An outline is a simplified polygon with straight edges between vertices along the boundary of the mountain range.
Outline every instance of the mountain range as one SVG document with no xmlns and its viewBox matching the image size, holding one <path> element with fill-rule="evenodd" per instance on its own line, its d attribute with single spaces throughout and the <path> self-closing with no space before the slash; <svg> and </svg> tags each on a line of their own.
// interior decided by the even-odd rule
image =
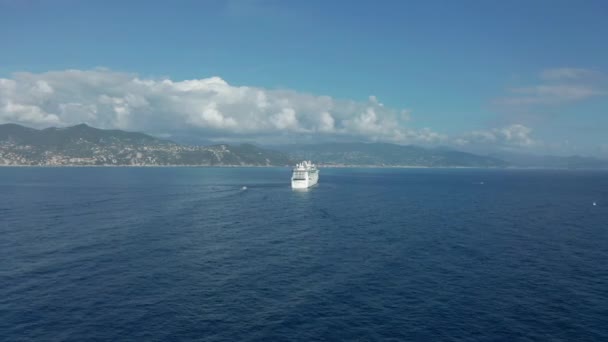
<svg viewBox="0 0 608 342">
<path fill-rule="evenodd" d="M 49 166 L 95 166 L 187 166 L 281 166 L 292 165 L 297 161 L 305 159 L 312 160 L 322 166 L 427 167 L 491 167 L 495 168 L 512 167 L 587 168 L 608 168 L 608 161 L 580 156 L 563 157 L 549 156 L 536 156 L 508 153 L 485 156 L 443 148 L 427 148 L 410 145 L 400 145 L 385 143 L 337 143 L 295 144 L 263 148 L 250 144 L 218 144 L 205 146 L 181 144 L 142 133 L 113 130 L 97 129 L 84 124 L 63 128 L 34 129 L 15 124 L 0 124 L 0 165 Z"/>
<path fill-rule="evenodd" d="M 299 145 L 288 145 L 279 149 L 289 154 L 293 159 L 300 160 L 304 159 L 313 160 L 320 164 L 342 166 L 356 165 L 367 166 L 383 166 L 392 167 L 401 166 L 424 167 L 507 167 L 507 163 L 497 158 L 477 155 L 453 150 L 441 149 L 432 149 L 409 145 L 400 145 L 385 143 L 321 143 L 323 144 Z"/>
<path fill-rule="evenodd" d="M 82 124 L 65 128 L 49 128 L 38 130 L 14 124 L 0 125 L 0 165 L 109 165 L 122 166 L 126 165 L 139 166 L 185 165 L 208 166 L 255 166 L 288 165 L 291 161 L 282 153 L 260 148 L 250 144 L 198 146 L 182 145 L 141 133 L 129 132 L 118 130 L 102 130 Z"/>
</svg>

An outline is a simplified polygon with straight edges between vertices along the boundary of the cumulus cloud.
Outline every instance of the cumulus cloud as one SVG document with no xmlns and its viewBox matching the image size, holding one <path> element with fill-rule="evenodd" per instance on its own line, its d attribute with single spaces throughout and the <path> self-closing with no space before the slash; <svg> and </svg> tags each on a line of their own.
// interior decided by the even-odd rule
<svg viewBox="0 0 608 342">
<path fill-rule="evenodd" d="M 532 129 L 520 124 L 513 124 L 505 127 L 486 130 L 478 130 L 467 133 L 462 136 L 455 139 L 454 141 L 457 145 L 464 146 L 470 145 L 485 146 L 492 146 L 502 148 L 512 148 L 531 147 L 540 143 L 532 138 Z"/>
<path fill-rule="evenodd" d="M 136 74 L 117 72 L 105 69 L 89 70 L 67 70 L 42 73 L 16 73 L 10 78 L 0 78 L 0 123 L 13 122 L 35 127 L 66 126 L 84 123 L 101 128 L 114 128 L 152 133 L 165 138 L 196 135 L 206 140 L 271 142 L 276 143 L 289 142 L 295 137 L 314 137 L 315 141 L 332 140 L 383 141 L 403 144 L 438 145 L 455 145 L 465 148 L 477 146 L 512 147 L 520 148 L 537 146 L 538 142 L 532 138 L 532 129 L 520 124 L 450 136 L 439 133 L 429 128 L 415 129 L 408 127 L 411 110 L 389 108 L 372 95 L 365 101 L 346 100 L 288 90 L 232 85 L 218 77 L 178 81 L 167 79 L 142 78 Z M 567 97 L 568 89 L 541 88 L 520 91 L 524 94 Z M 582 89 L 576 96 L 588 96 Z"/>
<path fill-rule="evenodd" d="M 115 128 L 178 135 L 182 131 L 196 132 L 207 137 L 259 137 L 275 135 L 310 135 L 332 137 L 346 137 L 375 141 L 387 141 L 403 143 L 420 143 L 439 142 L 448 138 L 428 129 L 416 130 L 405 127 L 411 112 L 386 107 L 373 95 L 366 101 L 343 100 L 293 91 L 231 85 L 219 77 L 213 77 L 180 81 L 144 78 L 134 74 L 101 69 L 88 70 L 68 70 L 39 73 L 14 73 L 11 78 L 0 79 L 0 122 L 14 122 L 37 127 L 65 126 L 83 123 L 102 128 Z"/>
</svg>

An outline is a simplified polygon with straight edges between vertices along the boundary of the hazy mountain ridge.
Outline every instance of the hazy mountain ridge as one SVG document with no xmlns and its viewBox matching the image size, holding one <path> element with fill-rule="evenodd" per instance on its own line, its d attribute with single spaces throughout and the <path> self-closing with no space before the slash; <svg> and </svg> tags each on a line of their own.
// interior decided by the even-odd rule
<svg viewBox="0 0 608 342">
<path fill-rule="evenodd" d="M 140 166 L 184 165 L 205 166 L 279 166 L 292 165 L 296 161 L 307 159 L 323 166 L 429 167 L 484 167 L 501 168 L 506 167 L 531 168 L 608 169 L 608 161 L 589 157 L 571 156 L 567 157 L 539 156 L 511 153 L 499 153 L 487 156 L 453 150 L 446 148 L 427 148 L 410 145 L 399 145 L 387 143 L 329 143 L 285 145 L 267 149 L 248 144 L 235 145 L 223 144 L 204 146 L 179 144 L 142 133 L 99 129 L 82 124 L 65 128 L 34 129 L 15 124 L 0 124 L 0 165 L 49 166 L 77 165 Z"/>
<path fill-rule="evenodd" d="M 511 167 L 526 168 L 544 168 L 567 169 L 608 169 L 608 160 L 598 159 L 599 158 L 581 156 L 577 155 L 565 156 L 541 155 L 536 155 L 516 153 L 510 153 L 505 152 L 492 154 L 491 156 L 506 161 Z"/>
<path fill-rule="evenodd" d="M 379 166 L 396 167 L 400 166 L 423 167 L 481 167 L 504 168 L 536 168 L 559 169 L 608 169 L 608 161 L 592 157 L 572 156 L 535 155 L 522 153 L 510 153 L 506 152 L 484 155 L 453 150 L 448 147 L 427 148 L 413 145 L 399 145 L 387 143 L 321 143 L 317 144 L 289 145 L 275 148 L 288 154 L 294 160 L 309 159 L 326 166 L 338 166 L 342 165 L 355 166 Z"/>
<path fill-rule="evenodd" d="M 405 146 L 386 143 L 321 143 L 323 144 L 300 145 L 289 145 L 282 149 L 293 159 L 309 159 L 325 165 L 384 166 L 448 167 L 505 167 L 509 165 L 500 159 L 452 150 L 440 149 L 431 149 L 409 145 Z"/>
<path fill-rule="evenodd" d="M 46 165 L 50 166 L 73 165 L 113 165 L 117 166 L 128 165 L 138 166 L 159 165 L 249 166 L 289 165 L 290 161 L 284 154 L 245 144 L 237 145 L 188 146 L 157 138 L 141 133 L 98 129 L 83 124 L 65 128 L 50 128 L 38 130 L 14 124 L 0 125 L 0 165 Z"/>
</svg>

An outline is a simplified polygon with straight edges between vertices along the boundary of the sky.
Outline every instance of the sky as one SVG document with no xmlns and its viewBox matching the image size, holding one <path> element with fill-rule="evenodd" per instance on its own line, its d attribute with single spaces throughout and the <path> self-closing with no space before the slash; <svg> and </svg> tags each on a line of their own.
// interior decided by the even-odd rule
<svg viewBox="0 0 608 342">
<path fill-rule="evenodd" d="M 86 123 L 96 127 L 140 131 L 177 140 L 181 138 L 271 144 L 329 141 L 378 141 L 434 147 L 440 146 L 481 153 L 507 152 L 608 157 L 608 1 L 346 1 L 282 1 L 260 0 L 205 1 L 136 1 L 0 0 L 0 123 L 12 122 L 38 128 Z"/>
</svg>

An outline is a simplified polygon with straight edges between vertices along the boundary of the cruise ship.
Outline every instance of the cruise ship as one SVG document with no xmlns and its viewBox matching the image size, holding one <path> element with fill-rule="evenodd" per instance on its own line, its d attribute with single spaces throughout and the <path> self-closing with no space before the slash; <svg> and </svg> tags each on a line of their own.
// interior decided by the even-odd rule
<svg viewBox="0 0 608 342">
<path fill-rule="evenodd" d="M 293 170 L 293 173 L 291 179 L 291 184 L 293 189 L 305 189 L 317 184 L 319 175 L 319 171 L 314 164 L 310 161 L 304 161 L 297 164 Z"/>
</svg>

